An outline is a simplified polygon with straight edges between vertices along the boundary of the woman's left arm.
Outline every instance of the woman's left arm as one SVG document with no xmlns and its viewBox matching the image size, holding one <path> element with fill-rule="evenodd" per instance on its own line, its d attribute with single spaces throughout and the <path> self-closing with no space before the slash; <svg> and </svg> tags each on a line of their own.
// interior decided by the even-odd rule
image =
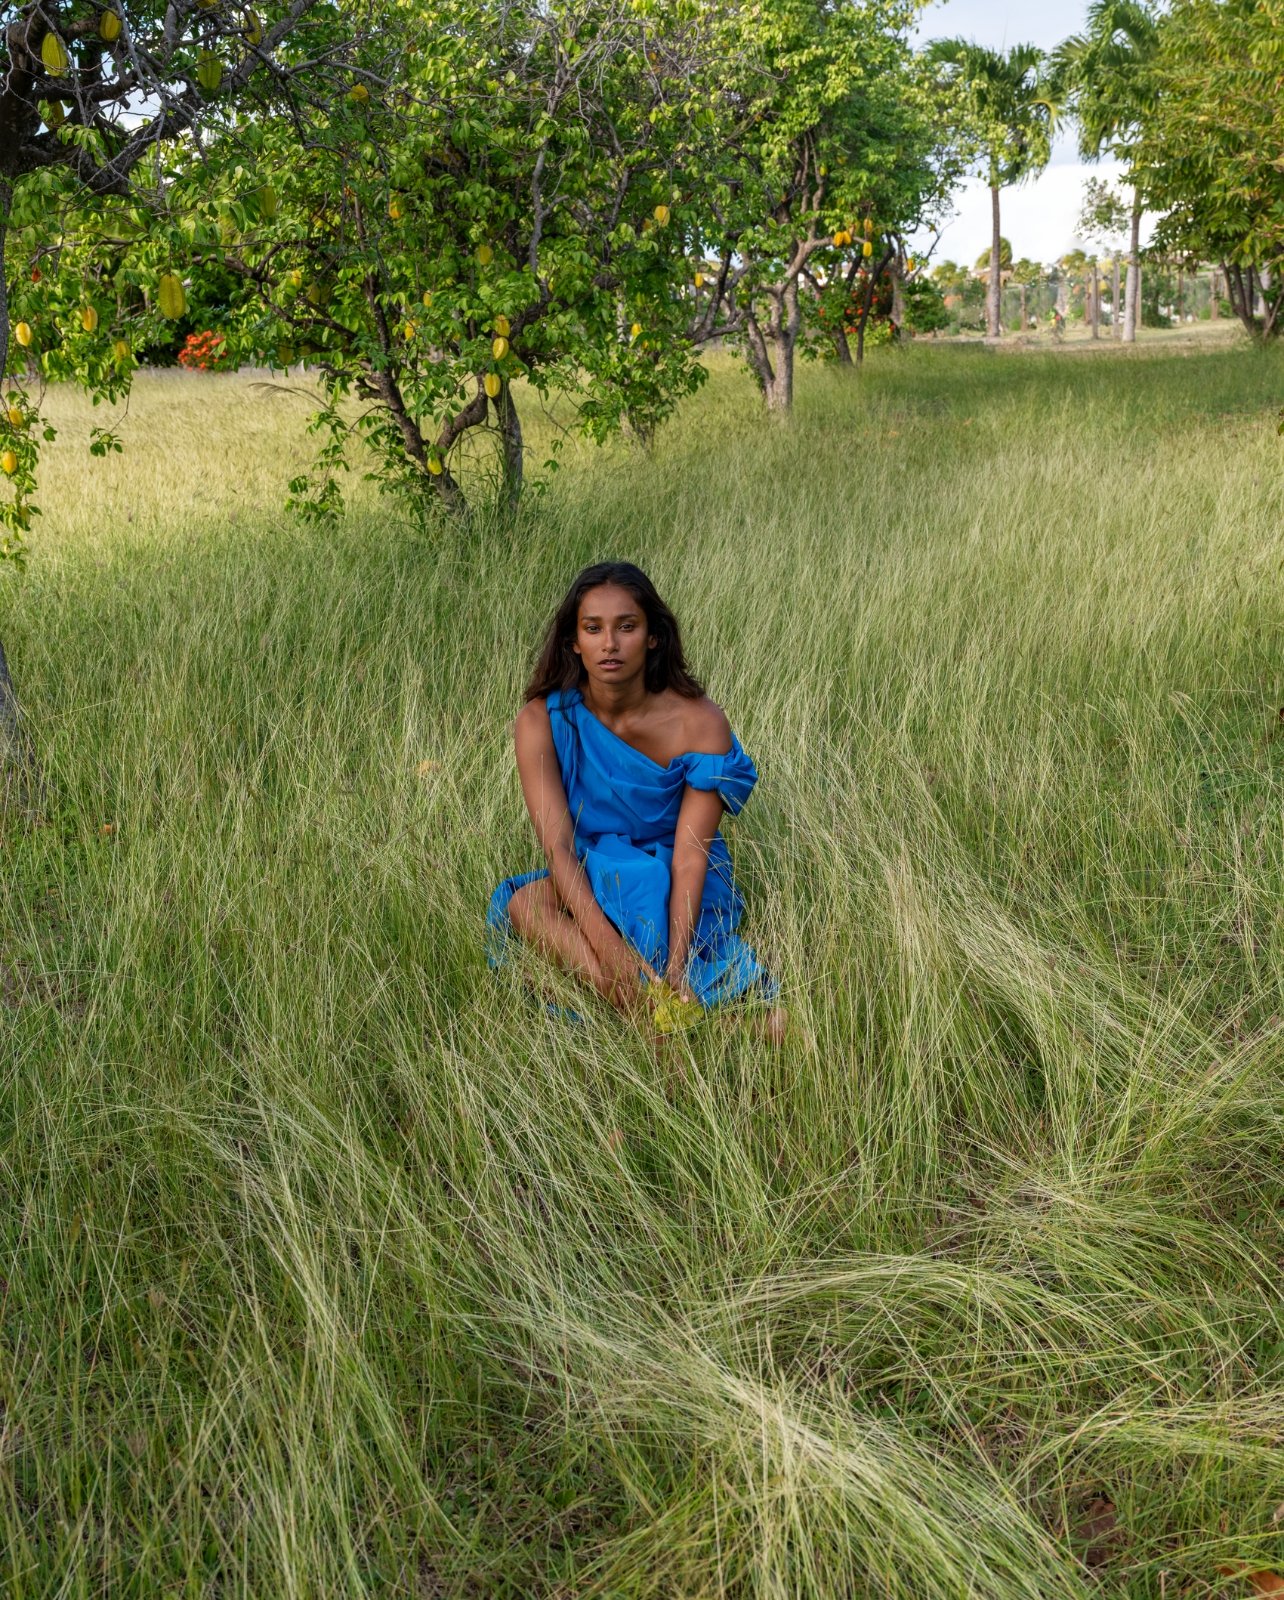
<svg viewBox="0 0 1284 1600">
<path fill-rule="evenodd" d="M 719 828 L 724 805 L 718 794 L 688 787 L 681 803 L 675 834 L 672 865 L 669 916 L 669 959 L 666 977 L 671 986 L 684 996 L 688 994 L 686 970 L 692 936 L 699 914 L 707 872 L 710 845 Z"/>
<path fill-rule="evenodd" d="M 665 978 L 682 996 L 689 996 L 686 973 L 692 935 L 698 920 L 708 866 L 710 844 L 719 828 L 725 805 L 717 793 L 688 786 L 681 802 L 674 839 L 669 912 L 669 960 Z M 710 700 L 692 706 L 685 732 L 688 750 L 723 756 L 732 749 L 732 733 L 724 712 Z"/>
</svg>

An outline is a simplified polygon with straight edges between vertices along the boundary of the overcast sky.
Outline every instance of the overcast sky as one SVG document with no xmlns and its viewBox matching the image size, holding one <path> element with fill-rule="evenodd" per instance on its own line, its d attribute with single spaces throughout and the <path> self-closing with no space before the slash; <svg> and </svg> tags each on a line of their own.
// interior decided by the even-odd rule
<svg viewBox="0 0 1284 1600">
<path fill-rule="evenodd" d="M 1038 179 L 1002 191 L 1002 233 L 1011 243 L 1015 256 L 1050 262 L 1065 253 L 1074 238 L 1084 183 L 1088 177 L 1112 178 L 1118 174 L 1118 164 L 1106 161 L 1087 166 L 1079 161 L 1073 130 L 1057 137 L 1050 165 Z M 1046 50 L 1083 28 L 1088 0 L 940 0 L 925 12 L 916 33 L 920 42 L 933 38 L 961 36 L 990 48 L 1003 49 L 1027 42 Z M 989 189 L 975 178 L 955 192 L 955 218 L 944 226 L 935 258 L 970 264 L 990 245 L 991 217 Z"/>
</svg>

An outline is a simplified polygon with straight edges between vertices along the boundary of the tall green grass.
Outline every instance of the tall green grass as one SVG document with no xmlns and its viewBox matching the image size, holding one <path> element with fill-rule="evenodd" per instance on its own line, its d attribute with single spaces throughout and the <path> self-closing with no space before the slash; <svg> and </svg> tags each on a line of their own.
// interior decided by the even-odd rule
<svg viewBox="0 0 1284 1600">
<path fill-rule="evenodd" d="M 980 1597 L 1214 1594 L 1222 1563 L 1284 1564 L 1283 1084 L 1284 460 L 1273 426 L 1284 366 L 1240 348 L 1089 359 L 957 349 L 880 353 L 860 380 L 808 368 L 792 424 L 768 426 L 744 377 L 725 363 L 650 452 L 575 446 L 516 527 L 413 533 L 364 489 L 337 531 L 304 531 L 277 509 L 307 453 L 305 398 L 234 379 L 166 377 L 139 382 L 120 460 L 89 462 L 79 403 L 62 394 L 33 566 L 0 592 L 0 621 L 50 788 L 40 823 L 5 822 L 0 890 L 0 1274 L 0 1570 L 6 1595 Z M 730 832 L 752 937 L 779 971 L 799 1029 L 779 1053 L 722 1016 L 658 1064 L 648 1038 L 579 995 L 588 1028 L 557 1025 L 483 962 L 481 920 L 492 883 L 537 861 L 511 761 L 509 725 L 540 628 L 576 568 L 609 555 L 640 561 L 678 610 L 694 662 L 761 768 L 760 791 Z M 537 457 L 565 418 L 529 418 Z"/>
</svg>

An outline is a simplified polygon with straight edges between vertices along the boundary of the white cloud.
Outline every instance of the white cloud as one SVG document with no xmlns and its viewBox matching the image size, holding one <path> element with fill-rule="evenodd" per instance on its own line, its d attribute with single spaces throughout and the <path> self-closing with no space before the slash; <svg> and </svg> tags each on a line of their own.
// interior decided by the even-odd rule
<svg viewBox="0 0 1284 1600">
<path fill-rule="evenodd" d="M 1002 190 L 1000 199 L 1002 235 L 1010 241 L 1015 256 L 1052 263 L 1074 245 L 1085 183 L 1090 179 L 1117 180 L 1123 168 L 1118 162 L 1081 163 L 1070 149 L 1068 159 L 1055 160 L 1037 179 Z M 974 177 L 961 186 L 954 196 L 955 217 L 943 225 L 935 257 L 970 265 L 991 245 L 991 194 L 985 181 Z M 920 254 L 926 250 L 927 237 L 920 235 L 914 241 Z M 1142 241 L 1145 245 L 1150 231 L 1149 220 L 1143 218 Z"/>
<path fill-rule="evenodd" d="M 1015 256 L 1052 263 L 1074 245 L 1085 184 L 1089 178 L 1116 179 L 1122 169 L 1116 161 L 1085 164 L 1079 158 L 1072 129 L 1056 138 L 1050 165 L 1038 179 L 1003 190 L 1001 197 L 1002 233 L 1011 243 Z M 913 34 L 920 45 L 933 38 L 961 36 L 1001 51 L 1026 42 L 1049 51 L 1061 40 L 1083 28 L 1087 0 L 939 0 L 925 12 Z M 988 186 L 980 179 L 971 179 L 954 194 L 954 219 L 944 224 L 935 259 L 951 259 L 970 266 L 991 244 L 991 200 Z M 926 250 L 928 237 L 921 235 L 912 241 L 919 254 Z M 1149 238 L 1150 222 L 1143 218 L 1142 243 Z"/>
<path fill-rule="evenodd" d="M 1067 36 L 1082 29 L 1088 0 L 936 0 L 923 15 L 913 33 L 918 40 L 959 36 L 971 39 L 988 48 L 1004 50 L 1026 42 L 1048 51 Z"/>
</svg>

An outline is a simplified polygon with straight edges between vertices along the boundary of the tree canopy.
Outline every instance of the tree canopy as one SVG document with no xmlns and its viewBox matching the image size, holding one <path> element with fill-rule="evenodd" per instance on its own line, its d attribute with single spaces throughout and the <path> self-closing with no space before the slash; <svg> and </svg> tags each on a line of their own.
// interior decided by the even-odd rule
<svg viewBox="0 0 1284 1600">
<path fill-rule="evenodd" d="M 705 179 L 706 239 L 716 264 L 714 288 L 692 328 L 695 338 L 736 337 L 770 410 L 784 410 L 791 402 L 795 349 L 822 329 L 812 313 L 817 296 L 830 299 L 838 316 L 864 271 L 868 283 L 895 258 L 894 237 L 931 219 L 944 203 L 958 169 L 952 129 L 938 117 L 930 83 L 913 58 L 906 31 L 918 6 L 906 0 L 858 0 L 838 6 L 825 0 L 779 0 L 778 4 L 725 12 L 718 70 L 725 121 Z"/>
<path fill-rule="evenodd" d="M 234 350 L 309 358 L 319 369 L 327 400 L 319 420 L 325 442 L 312 482 L 296 484 L 296 504 L 319 515 L 337 508 L 345 442 L 354 433 L 373 448 L 383 486 L 406 491 L 410 505 L 464 505 L 460 466 L 475 436 L 494 433 L 499 480 L 510 499 L 522 483 L 522 437 L 512 385 L 519 376 L 542 395 L 559 389 L 575 396 L 581 425 L 599 438 L 628 419 L 654 423 L 702 376 L 682 335 L 693 276 L 688 255 L 698 234 L 684 204 L 694 154 L 713 120 L 698 82 L 706 38 L 688 6 L 450 0 L 449 26 L 400 57 L 392 95 L 344 99 L 332 112 L 324 134 L 297 156 L 287 127 L 265 132 L 262 163 L 277 192 L 273 216 L 233 210 L 227 235 L 206 258 L 234 281 L 225 293 Z M 182 187 L 182 203 L 208 228 L 232 201 L 193 169 Z M 406 37 L 430 36 L 426 14 Z"/>
<path fill-rule="evenodd" d="M 5 7 L 0 39 L 0 372 L 8 376 L 7 398 L 0 420 L 0 461 L 13 492 L 0 502 L 1 554 L 18 557 L 35 508 L 31 500 L 40 445 L 53 435 L 38 423 L 38 385 L 59 378 L 81 383 L 99 400 L 124 394 L 137 349 L 161 336 L 160 324 L 183 316 L 188 293 L 176 268 L 195 237 L 174 206 L 175 179 L 184 171 L 197 171 L 212 185 L 219 174 L 207 157 L 210 139 L 254 148 L 264 126 L 276 121 L 298 132 L 329 106 L 334 81 L 353 67 L 370 35 L 369 20 L 311 0 L 271 0 L 255 9 L 236 0 L 55 5 L 31 0 Z M 93 449 L 113 448 L 113 435 L 95 429 Z M 385 52 L 373 44 L 373 63 Z"/>
<path fill-rule="evenodd" d="M 1284 170 L 1278 157 L 1284 143 L 1284 0 L 1176 0 L 1162 24 L 1160 49 L 1154 67 L 1155 100 L 1136 141 L 1135 163 L 1148 205 L 1160 213 L 1155 240 L 1160 248 L 1190 259 L 1221 262 L 1234 310 L 1249 333 L 1260 339 L 1278 336 L 1284 297 Z"/>
<path fill-rule="evenodd" d="M 1255 335 L 1275 333 L 1284 285 L 1284 192 L 1279 167 L 1284 0 L 1176 0 L 1163 15 L 1142 0 L 1093 0 L 1084 30 L 1047 59 L 1027 44 L 1001 53 L 955 38 L 915 55 L 908 33 L 920 0 L 714 0 L 444 0 L 426 12 L 416 0 L 29 0 L 5 6 L 0 48 L 0 362 L 9 384 L 0 424 L 0 554 L 18 554 L 32 517 L 43 383 L 72 379 L 102 400 L 124 395 L 136 363 L 195 334 L 203 361 L 309 362 L 321 383 L 316 469 L 292 485 L 295 507 L 311 517 L 338 513 L 343 472 L 357 460 L 420 515 L 490 493 L 512 505 L 525 477 L 519 392 L 570 397 L 579 426 L 598 439 L 626 426 L 644 438 L 702 381 L 701 347 L 724 338 L 740 348 L 770 410 L 790 406 L 796 351 L 847 351 L 873 313 L 899 322 L 911 270 L 906 236 L 943 215 L 955 180 L 976 159 L 993 189 L 993 239 L 1000 239 L 999 190 L 1041 169 L 1062 104 L 1075 113 L 1085 154 L 1111 153 L 1133 164 L 1129 298 L 1134 310 L 1140 193 L 1159 212 L 1162 249 L 1224 264 L 1234 306 Z M 997 336 L 1000 284 L 1012 251 L 991 243 L 989 325 Z M 117 447 L 110 429 L 94 430 L 93 450 Z"/>
</svg>

